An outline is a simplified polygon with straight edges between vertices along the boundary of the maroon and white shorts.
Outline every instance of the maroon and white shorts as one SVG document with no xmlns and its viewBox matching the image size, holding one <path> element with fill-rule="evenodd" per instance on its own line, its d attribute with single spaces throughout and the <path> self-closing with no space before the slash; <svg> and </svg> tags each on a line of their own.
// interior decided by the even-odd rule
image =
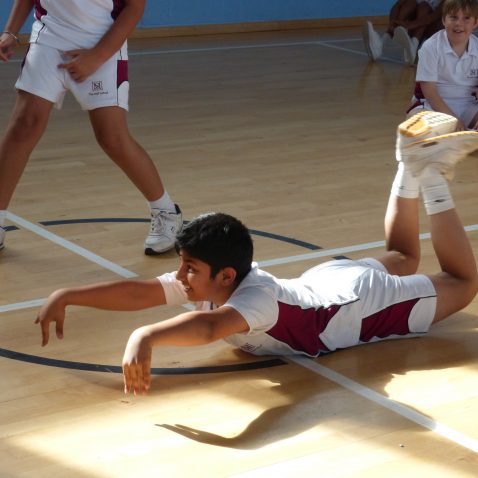
<svg viewBox="0 0 478 478">
<path fill-rule="evenodd" d="M 433 321 L 436 309 L 436 291 L 432 282 L 427 276 L 419 274 L 407 276 L 390 275 L 377 259 L 368 258 L 356 261 L 346 260 L 330 261 L 306 272 L 309 282 L 315 274 L 322 277 L 328 277 L 334 282 L 333 286 L 340 290 L 341 284 L 348 284 L 345 288 L 355 295 L 356 299 L 340 306 L 339 310 L 319 336 L 329 351 L 386 339 L 410 337 L 426 333 Z"/>
<path fill-rule="evenodd" d="M 66 91 L 71 91 L 83 110 L 92 110 L 103 107 L 118 106 L 128 110 L 129 83 L 128 78 L 128 60 L 126 47 L 122 48 L 89 77 L 85 81 L 78 83 L 71 78 L 67 70 L 58 68 L 58 65 L 72 60 L 61 51 L 41 44 L 31 43 L 23 62 L 20 75 L 15 85 L 17 89 L 28 92 L 54 103 L 57 108 L 61 108 Z"/>
</svg>

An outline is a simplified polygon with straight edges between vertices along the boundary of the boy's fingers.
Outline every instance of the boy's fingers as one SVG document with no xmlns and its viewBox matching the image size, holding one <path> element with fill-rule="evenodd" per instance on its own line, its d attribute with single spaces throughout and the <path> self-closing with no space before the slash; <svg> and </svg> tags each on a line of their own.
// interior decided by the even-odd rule
<svg viewBox="0 0 478 478">
<path fill-rule="evenodd" d="M 143 379 L 144 391 L 147 392 L 150 388 L 151 379 L 150 370 L 150 361 L 149 361 L 142 363 L 142 373 Z"/>
<path fill-rule="evenodd" d="M 56 323 L 56 336 L 60 339 L 64 338 L 63 337 L 63 322 L 62 320 L 58 320 Z"/>
<path fill-rule="evenodd" d="M 137 363 L 135 364 L 123 365 L 124 391 L 125 394 L 133 392 L 135 396 L 136 395 L 142 394 L 150 389 L 150 377 L 149 364 L 146 368 L 141 364 Z"/>
<path fill-rule="evenodd" d="M 134 389 L 135 395 L 141 394 L 143 390 L 143 384 L 142 369 L 136 363 L 135 368 L 135 372 L 136 372 L 134 384 Z"/>
<path fill-rule="evenodd" d="M 40 322 L 41 329 L 42 335 L 42 346 L 44 346 L 48 343 L 49 339 L 49 323 L 46 321 L 42 321 L 44 322 Z"/>
<path fill-rule="evenodd" d="M 134 365 L 127 365 L 123 367 L 123 371 L 125 387 L 125 393 L 129 393 L 133 392 L 136 396 L 138 389 L 138 379 Z"/>
<path fill-rule="evenodd" d="M 131 381 L 130 380 L 129 367 L 125 366 L 123 366 L 123 370 L 124 388 L 124 393 L 127 394 L 128 394 L 130 389 L 130 385 Z"/>
</svg>

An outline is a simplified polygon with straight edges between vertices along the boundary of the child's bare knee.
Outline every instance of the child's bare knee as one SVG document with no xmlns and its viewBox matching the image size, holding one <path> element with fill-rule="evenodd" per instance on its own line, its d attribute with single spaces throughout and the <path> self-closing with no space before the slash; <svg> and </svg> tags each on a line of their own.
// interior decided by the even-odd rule
<svg viewBox="0 0 478 478">
<path fill-rule="evenodd" d="M 124 148 L 124 138 L 114 132 L 107 132 L 101 131 L 103 132 L 97 132 L 96 135 L 97 142 L 104 151 L 111 156 L 111 155 L 115 155 L 116 152 L 121 152 Z"/>
<path fill-rule="evenodd" d="M 42 118 L 36 115 L 30 114 L 25 114 L 21 113 L 14 116 L 12 119 L 8 128 L 8 135 L 16 141 L 23 141 L 27 140 L 33 136 L 36 136 L 37 132 L 43 129 L 44 122 Z"/>
</svg>

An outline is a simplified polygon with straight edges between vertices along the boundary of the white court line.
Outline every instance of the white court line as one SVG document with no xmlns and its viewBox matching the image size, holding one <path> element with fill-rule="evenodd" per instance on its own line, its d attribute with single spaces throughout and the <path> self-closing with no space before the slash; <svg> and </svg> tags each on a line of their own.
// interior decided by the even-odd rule
<svg viewBox="0 0 478 478">
<path fill-rule="evenodd" d="M 128 54 L 130 57 L 137 56 L 143 56 L 166 55 L 178 53 L 212 52 L 217 51 L 223 51 L 248 49 L 272 48 L 294 46 L 316 46 L 318 45 L 333 48 L 352 53 L 366 56 L 368 55 L 364 52 L 332 45 L 335 43 L 361 41 L 361 39 L 333 39 L 335 40 L 319 41 L 287 42 L 277 43 L 260 43 L 241 45 L 227 45 L 215 47 L 194 48 L 182 49 L 154 50 L 134 51 L 129 51 Z M 21 63 L 23 58 L 12 59 L 7 63 Z"/>
<path fill-rule="evenodd" d="M 367 399 L 404 417 L 436 433 L 453 442 L 478 453 L 478 442 L 450 428 L 440 424 L 427 417 L 404 406 L 324 366 L 320 365 L 311 359 L 303 357 L 288 357 L 286 360 L 308 369 Z M 93 262 L 124 277 L 136 277 L 136 274 L 113 263 L 104 259 L 97 255 L 75 244 L 47 231 L 43 228 L 32 223 L 12 213 L 7 212 L 7 218 L 17 224 Z M 272 266 L 283 262 L 285 258 L 290 262 L 310 259 L 312 254 L 314 258 L 325 255 L 337 255 L 343 253 L 383 246 L 384 242 L 380 241 L 341 248 L 322 250 L 318 252 L 276 259 L 275 261 L 263 261 Z M 38 299 L 4 306 L 0 306 L 0 313 L 8 311 L 40 306 L 46 299 Z M 478 224 L 465 227 L 467 231 L 478 231 Z M 429 233 L 420 235 L 420 239 L 426 239 L 430 237 Z"/>
<path fill-rule="evenodd" d="M 311 359 L 304 357 L 287 357 L 283 360 L 294 363 L 308 369 L 353 392 L 405 418 L 474 452 L 478 453 L 478 441 L 470 438 L 465 435 L 435 421 L 410 408 L 399 403 L 334 371 L 327 367 L 321 365 Z"/>
<path fill-rule="evenodd" d="M 330 48 L 335 49 L 342 51 L 359 55 L 363 56 L 368 58 L 368 54 L 365 52 L 360 51 L 331 44 L 329 42 L 317 41 L 316 44 Z M 403 65 L 404 61 L 400 59 L 397 59 L 386 56 L 382 56 L 381 55 L 380 60 Z"/>
<path fill-rule="evenodd" d="M 385 247 L 385 241 L 378 241 L 376 242 L 365 243 L 349 246 L 341 247 L 333 249 L 328 249 L 297 255 L 262 261 L 258 262 L 259 266 L 263 267 L 280 265 L 285 264 L 319 258 L 328 256 L 331 257 L 347 253 L 367 250 L 377 248 Z M 478 224 L 463 227 L 467 232 L 478 231 Z M 420 240 L 430 239 L 431 237 L 430 233 L 424 233 L 419 235 Z"/>
<path fill-rule="evenodd" d="M 33 300 L 32 300 L 0 306 L 0 313 L 31 308 L 35 308 L 40 306 L 47 300 L 45 299 L 35 299 Z"/>
<path fill-rule="evenodd" d="M 184 49 L 155 50 L 135 51 L 129 52 L 129 56 L 141 56 L 158 55 L 180 53 L 208 52 L 250 49 L 273 48 L 295 46 L 315 46 L 320 43 L 317 41 L 309 41 L 305 42 L 293 42 L 254 44 L 236 45 L 228 45 L 213 47 L 194 48 Z"/>
<path fill-rule="evenodd" d="M 138 275 L 114 263 L 95 254 L 90 251 L 48 231 L 42 227 L 26 220 L 10 212 L 7 212 L 7 218 L 12 222 L 60 246 L 85 258 L 90 261 L 95 263 L 106 269 L 111 271 L 125 278 L 131 278 L 136 277 Z"/>
</svg>

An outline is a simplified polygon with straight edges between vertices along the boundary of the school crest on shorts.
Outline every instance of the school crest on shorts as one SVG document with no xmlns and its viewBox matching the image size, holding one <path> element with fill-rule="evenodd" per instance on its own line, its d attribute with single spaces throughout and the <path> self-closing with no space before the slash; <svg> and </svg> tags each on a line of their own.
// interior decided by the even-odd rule
<svg viewBox="0 0 478 478">
<path fill-rule="evenodd" d="M 94 96 L 108 94 L 108 91 L 104 91 L 103 82 L 101 81 L 91 81 L 91 89 L 89 94 L 90 96 Z"/>
</svg>

